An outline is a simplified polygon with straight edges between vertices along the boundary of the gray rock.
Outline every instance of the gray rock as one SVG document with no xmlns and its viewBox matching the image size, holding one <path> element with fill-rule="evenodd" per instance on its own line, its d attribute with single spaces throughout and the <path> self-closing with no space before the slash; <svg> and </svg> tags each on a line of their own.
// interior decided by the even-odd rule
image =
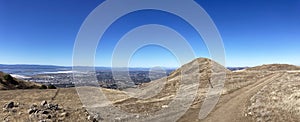
<svg viewBox="0 0 300 122">
<path fill-rule="evenodd" d="M 32 104 L 30 108 L 36 108 L 38 106 L 36 104 Z"/>
<path fill-rule="evenodd" d="M 3 112 L 8 112 L 10 111 L 6 108 L 3 108 Z"/>
<path fill-rule="evenodd" d="M 13 110 L 10 112 L 15 113 L 17 112 L 17 109 L 13 108 L 15 109 L 11 109 Z"/>
<path fill-rule="evenodd" d="M 10 102 L 6 104 L 5 104 L 3 108 L 8 109 L 15 107 L 14 106 L 14 102 Z"/>
<path fill-rule="evenodd" d="M 68 112 L 64 112 L 60 114 L 61 117 L 65 117 L 69 116 L 69 113 Z"/>
<path fill-rule="evenodd" d="M 37 109 L 36 110 L 34 113 L 36 114 L 39 114 L 41 110 Z"/>
<path fill-rule="evenodd" d="M 15 102 L 14 107 L 19 107 L 20 103 L 16 103 Z"/>
<path fill-rule="evenodd" d="M 43 111 L 43 110 L 38 113 L 43 114 L 49 114 L 51 112 L 47 111 Z"/>
<path fill-rule="evenodd" d="M 30 108 L 28 111 L 29 114 L 32 114 L 36 112 L 38 110 L 35 108 Z"/>
<path fill-rule="evenodd" d="M 39 122 L 52 122 L 52 120 L 50 119 L 46 119 L 38 121 Z"/>
<path fill-rule="evenodd" d="M 51 119 L 52 117 L 53 116 L 49 115 L 48 114 L 47 119 Z"/>
<path fill-rule="evenodd" d="M 47 105 L 47 101 L 42 101 L 41 104 L 41 106 L 43 106 Z"/>
<path fill-rule="evenodd" d="M 47 108 L 52 110 L 56 110 L 54 111 L 59 110 L 59 108 L 58 104 L 53 105 L 55 104 L 47 104 Z"/>
<path fill-rule="evenodd" d="M 101 118 L 99 114 L 97 114 L 93 115 L 94 116 L 90 115 L 88 116 L 88 120 L 90 120 L 94 122 L 97 122 L 103 120 L 103 118 Z"/>
</svg>

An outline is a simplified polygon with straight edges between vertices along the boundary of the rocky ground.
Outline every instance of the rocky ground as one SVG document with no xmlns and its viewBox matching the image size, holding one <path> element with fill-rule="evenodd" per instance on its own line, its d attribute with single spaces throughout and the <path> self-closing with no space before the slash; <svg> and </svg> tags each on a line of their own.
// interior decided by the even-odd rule
<svg viewBox="0 0 300 122">
<path fill-rule="evenodd" d="M 69 122 L 78 121 L 94 121 L 101 120 L 100 115 L 90 113 L 86 111 L 81 102 L 78 96 L 77 92 L 75 88 L 66 88 L 62 89 L 55 89 L 51 90 L 47 89 L 43 90 L 36 89 L 26 90 L 10 90 L 0 91 L 0 104 L 3 105 L 3 109 L 0 114 L 1 121 L 10 122 L 15 122 L 13 121 L 22 122 L 26 122 L 30 121 L 35 122 L 42 122 L 71 121 Z M 117 95 L 122 95 L 122 92 L 107 89 L 103 89 L 104 93 L 111 94 L 107 97 L 109 97 L 113 100 L 120 99 Z"/>
</svg>

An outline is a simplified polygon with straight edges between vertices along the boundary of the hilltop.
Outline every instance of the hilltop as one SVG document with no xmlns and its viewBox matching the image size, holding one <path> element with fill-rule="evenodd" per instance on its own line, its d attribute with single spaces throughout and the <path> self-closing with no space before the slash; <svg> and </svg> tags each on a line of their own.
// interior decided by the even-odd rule
<svg viewBox="0 0 300 122">
<path fill-rule="evenodd" d="M 263 65 L 254 67 L 248 68 L 245 70 L 252 71 L 287 71 L 296 70 L 300 70 L 300 67 L 298 66 L 287 64 L 267 64 Z"/>
</svg>

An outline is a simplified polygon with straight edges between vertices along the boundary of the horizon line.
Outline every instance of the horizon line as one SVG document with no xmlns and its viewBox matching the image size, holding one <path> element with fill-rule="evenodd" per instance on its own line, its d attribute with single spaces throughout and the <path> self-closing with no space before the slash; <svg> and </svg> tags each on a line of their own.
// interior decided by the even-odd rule
<svg viewBox="0 0 300 122">
<path fill-rule="evenodd" d="M 68 68 L 77 67 L 88 67 L 103 68 L 113 68 L 110 66 L 96 66 L 98 65 L 94 66 L 74 66 L 64 65 L 48 64 L 4 64 L 0 63 L 0 65 L 16 65 L 31 66 L 46 66 L 61 67 L 70 67 Z M 285 64 L 297 66 L 300 66 L 300 65 L 296 64 L 282 63 L 271 63 L 267 64 L 260 64 L 253 66 L 225 66 L 223 67 L 230 68 L 238 68 L 253 67 L 265 65 L 278 64 Z M 145 68 L 149 69 L 154 67 L 158 67 L 170 69 L 174 69 L 174 68 L 176 69 L 181 67 L 182 66 L 177 67 L 173 66 L 175 67 L 155 66 L 144 67 L 140 66 L 142 67 L 137 66 L 129 67 L 123 66 L 119 66 L 121 67 L 113 67 L 116 68 Z"/>
</svg>

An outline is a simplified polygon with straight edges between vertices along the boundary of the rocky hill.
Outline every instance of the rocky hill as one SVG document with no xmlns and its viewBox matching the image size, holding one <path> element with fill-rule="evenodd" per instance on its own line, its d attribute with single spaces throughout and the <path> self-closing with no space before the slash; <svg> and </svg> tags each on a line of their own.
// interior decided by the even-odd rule
<svg viewBox="0 0 300 122">
<path fill-rule="evenodd" d="M 287 71 L 296 70 L 300 70 L 300 67 L 298 66 L 286 64 L 268 64 L 259 66 L 248 68 L 245 70 L 252 71 Z"/>
<path fill-rule="evenodd" d="M 36 83 L 24 81 L 13 77 L 11 75 L 1 72 L 0 73 L 0 90 L 5 90 L 22 89 L 32 89 L 41 88 L 42 85 Z"/>
<path fill-rule="evenodd" d="M 183 104 L 190 97 L 195 97 L 194 101 L 189 101 L 193 105 L 197 105 L 203 102 L 204 96 L 208 88 L 213 86 L 217 86 L 221 80 L 217 80 L 220 74 L 225 77 L 225 73 L 230 73 L 232 72 L 216 62 L 206 58 L 198 58 L 182 66 L 178 69 L 172 72 L 168 77 L 150 82 L 142 85 L 137 89 L 124 90 L 133 96 L 115 103 L 118 106 L 123 110 L 128 112 L 139 113 L 152 113 L 158 111 L 163 108 L 170 104 L 173 99 L 176 99 L 178 103 L 179 103 L 183 106 L 189 107 Z M 156 116 L 157 120 L 163 116 L 173 116 L 170 114 L 174 113 L 179 114 L 177 108 L 166 113 Z M 177 94 L 186 94 L 182 96 Z M 140 106 L 146 106 L 142 108 Z M 168 119 L 173 119 L 172 117 Z"/>
</svg>

